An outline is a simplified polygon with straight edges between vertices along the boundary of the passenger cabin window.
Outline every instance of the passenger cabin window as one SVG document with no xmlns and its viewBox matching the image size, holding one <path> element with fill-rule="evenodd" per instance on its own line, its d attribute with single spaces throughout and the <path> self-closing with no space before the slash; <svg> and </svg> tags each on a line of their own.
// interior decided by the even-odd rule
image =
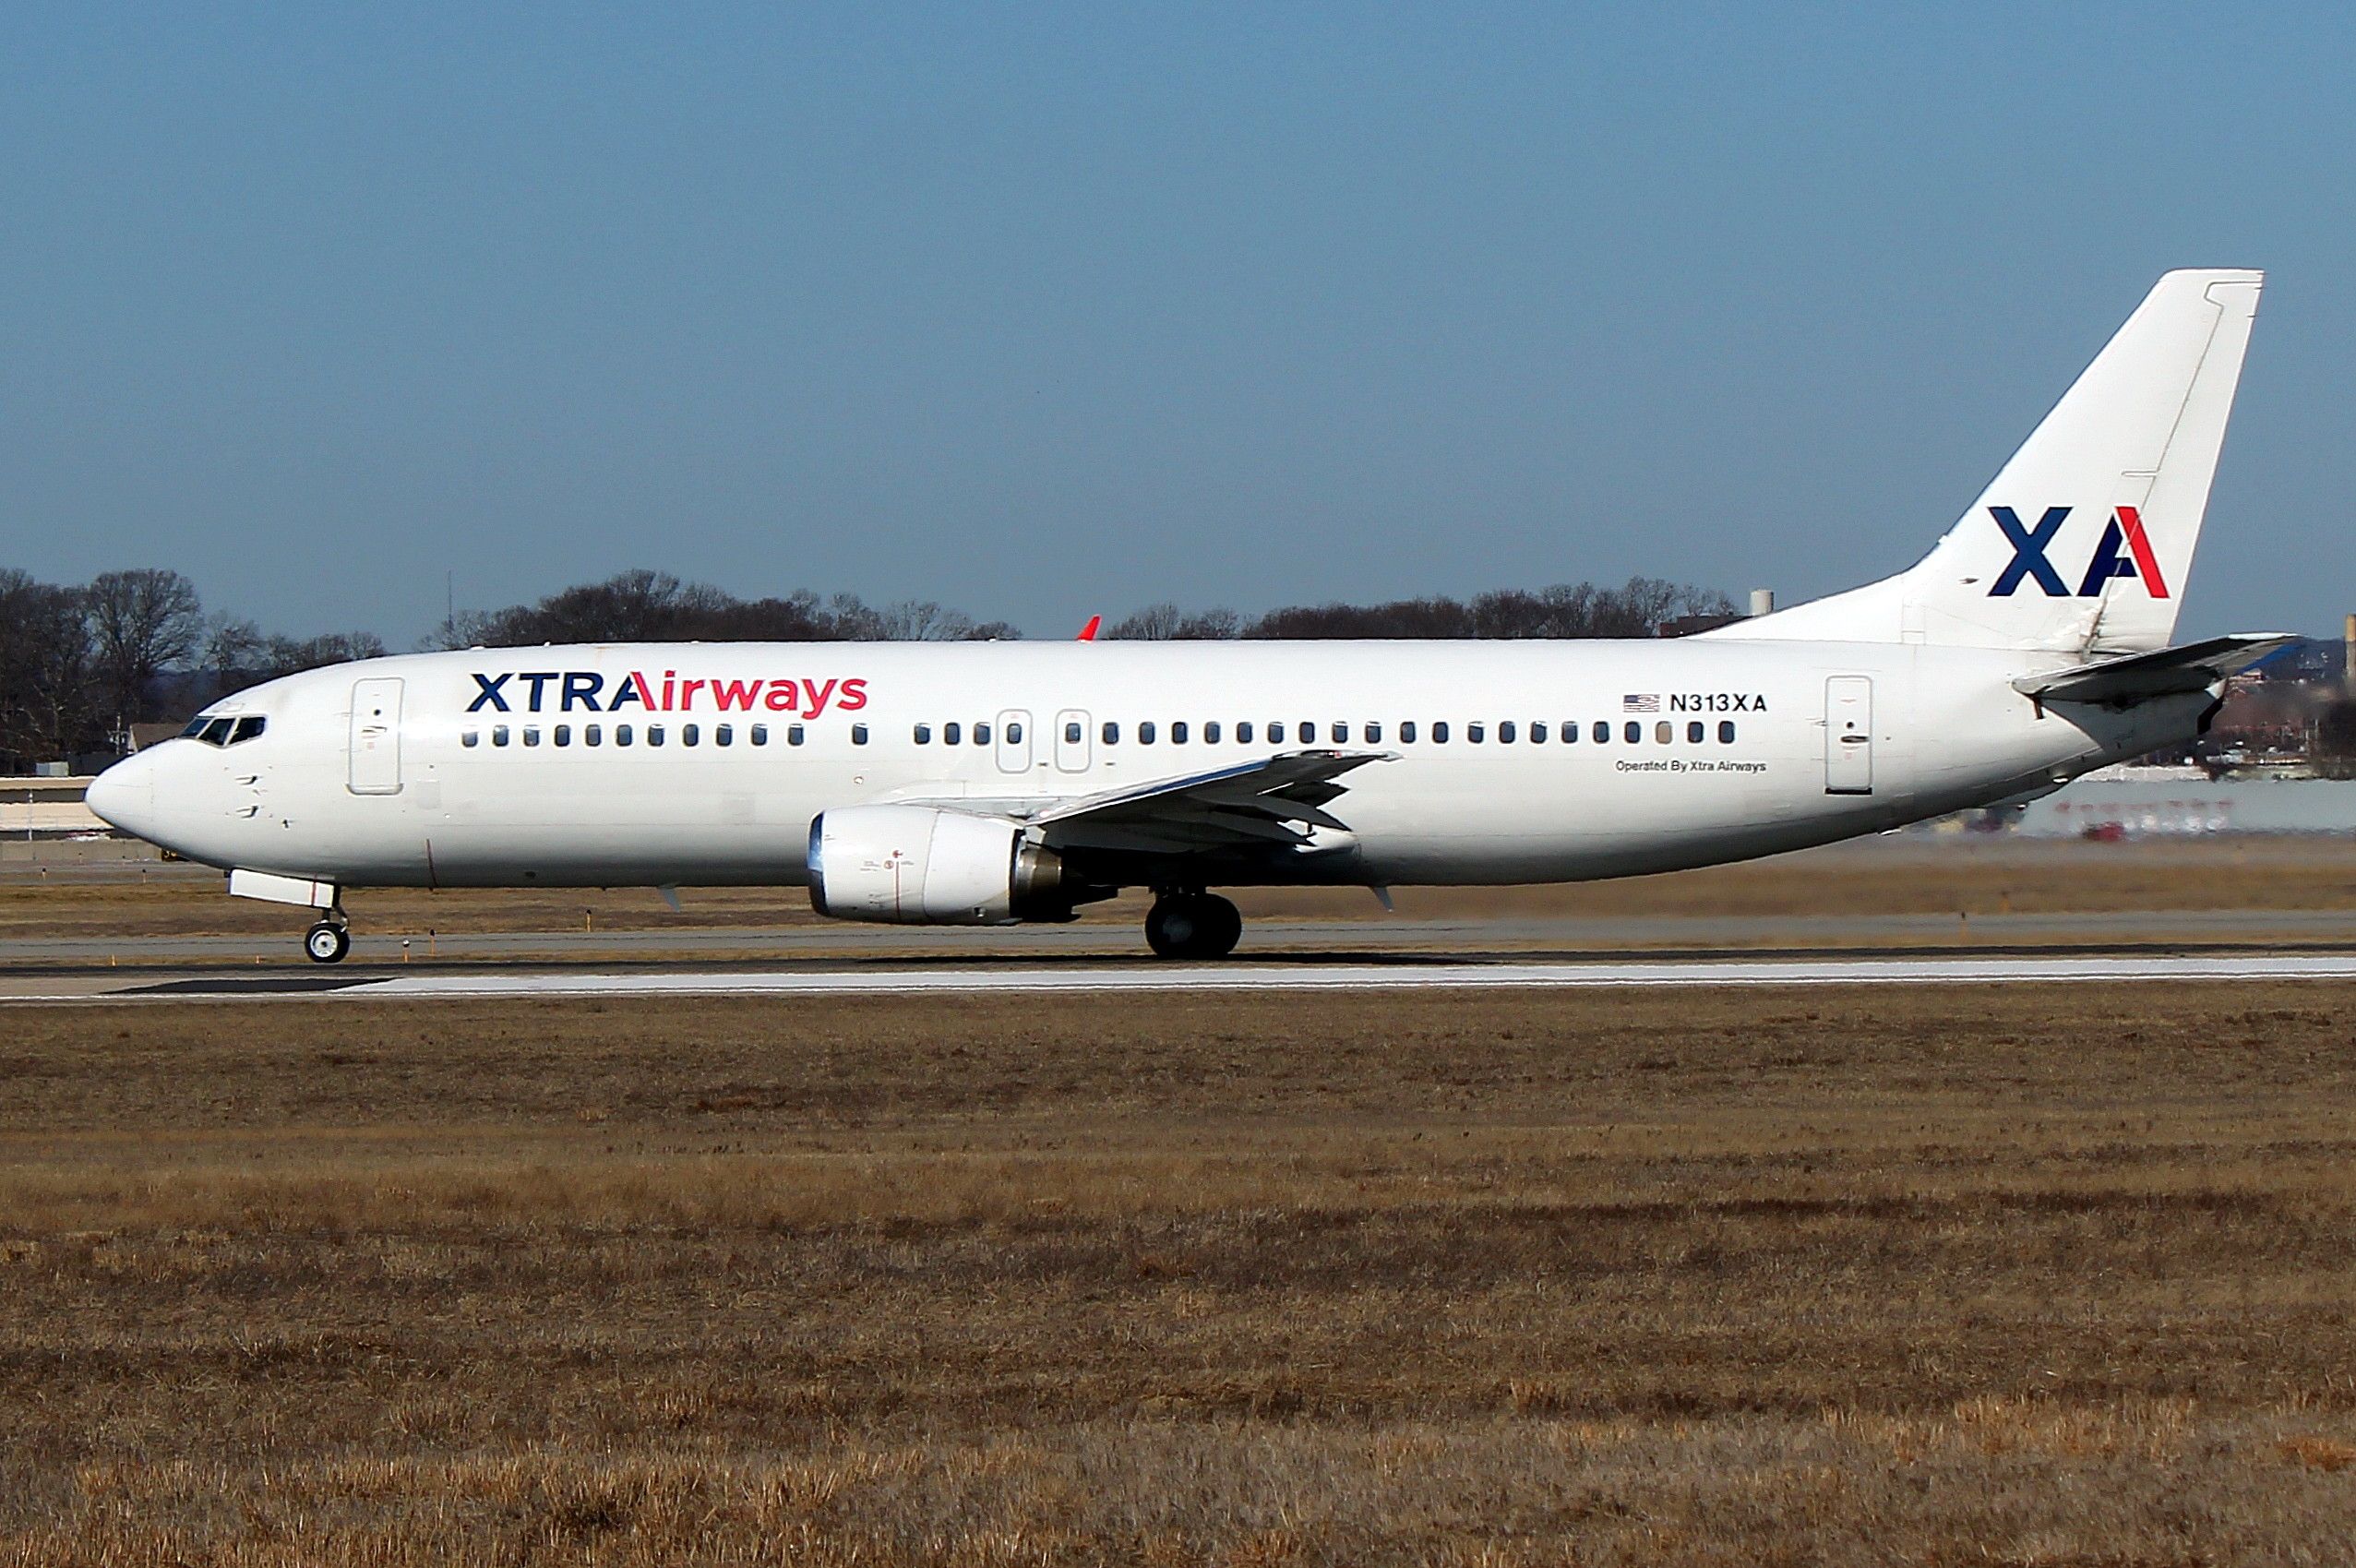
<svg viewBox="0 0 2356 1568">
<path fill-rule="evenodd" d="M 692 747 L 699 745 L 700 737 L 700 726 L 693 723 L 683 724 L 681 730 L 681 740 L 683 745 Z"/>
<path fill-rule="evenodd" d="M 1220 721 L 1206 721 L 1203 725 L 1203 739 L 1206 744 L 1218 744 L 1222 737 L 1222 724 Z"/>
<path fill-rule="evenodd" d="M 914 743 L 920 746 L 928 745 L 933 737 L 931 724 L 919 723 L 914 725 L 913 732 Z"/>
<path fill-rule="evenodd" d="M 480 735 L 478 731 L 470 729 L 461 733 L 461 745 L 465 748 L 472 748 L 478 747 L 480 739 Z"/>
<path fill-rule="evenodd" d="M 1466 730 L 1466 736 L 1468 743 L 1478 744 L 1485 742 L 1487 735 L 1487 727 L 1484 723 L 1476 721 L 1468 724 Z"/>
<path fill-rule="evenodd" d="M 1236 738 L 1238 744 L 1251 744 L 1254 737 L 1254 724 L 1250 721 L 1238 722 L 1236 728 Z"/>
<path fill-rule="evenodd" d="M 1067 721 L 1064 725 L 1064 739 L 1066 743 L 1076 745 L 1082 742 L 1084 733 L 1083 724 L 1078 721 Z"/>
<path fill-rule="evenodd" d="M 1446 721 L 1435 721 L 1431 726 L 1431 736 L 1433 744 L 1446 744 L 1450 738 L 1450 724 Z"/>
<path fill-rule="evenodd" d="M 749 727 L 748 736 L 750 744 L 755 747 L 765 747 L 769 741 L 769 729 L 765 724 L 755 724 Z"/>
<path fill-rule="evenodd" d="M 1173 721 L 1170 726 L 1170 739 L 1172 744 L 1178 745 L 1188 744 L 1190 736 L 1190 726 L 1187 721 Z"/>
<path fill-rule="evenodd" d="M 973 745 L 979 747 L 985 747 L 990 745 L 992 725 L 987 722 L 976 722 L 973 726 Z"/>
<path fill-rule="evenodd" d="M 631 724 L 624 723 L 615 725 L 615 744 L 618 747 L 628 748 L 633 744 L 634 733 Z"/>
<path fill-rule="evenodd" d="M 510 733 L 508 727 L 505 725 L 495 725 L 492 730 L 492 742 L 495 747 L 505 747 L 509 744 Z"/>
<path fill-rule="evenodd" d="M 560 748 L 569 747 L 572 739 L 572 732 L 570 724 L 558 724 L 554 727 L 552 736 L 555 745 Z"/>
<path fill-rule="evenodd" d="M 1333 742 L 1339 744 L 1346 743 L 1349 738 L 1349 726 L 1347 723 L 1338 721 L 1332 724 L 1330 733 Z"/>
<path fill-rule="evenodd" d="M 1280 721 L 1270 723 L 1267 727 L 1267 739 L 1270 744 L 1283 744 L 1286 733 L 1285 724 Z"/>
<path fill-rule="evenodd" d="M 1010 721 L 1005 726 L 1007 745 L 1021 745 L 1023 740 L 1023 725 L 1018 721 Z"/>
<path fill-rule="evenodd" d="M 1689 721 L 1687 727 L 1687 739 L 1689 743 L 1698 743 L 1704 741 L 1705 727 L 1702 721 Z"/>
<path fill-rule="evenodd" d="M 1363 727 L 1363 733 L 1366 742 L 1369 744 L 1380 744 L 1382 739 L 1382 724 L 1378 721 L 1369 721 Z"/>
<path fill-rule="evenodd" d="M 594 724 L 584 726 L 583 740 L 585 745 L 592 748 L 600 747 L 603 742 L 603 730 L 601 725 Z"/>
<path fill-rule="evenodd" d="M 527 725 L 522 728 L 522 743 L 527 747 L 539 747 L 542 737 L 541 731 L 537 725 Z"/>
<path fill-rule="evenodd" d="M 650 724 L 645 728 L 645 743 L 650 747 L 662 747 L 665 742 L 665 725 Z"/>
<path fill-rule="evenodd" d="M 1632 720 L 1625 723 L 1623 726 L 1623 738 L 1626 743 L 1634 744 L 1642 742 L 1643 727 L 1640 722 Z"/>
<path fill-rule="evenodd" d="M 1153 721 L 1141 721 L 1137 726 L 1137 737 L 1139 745 L 1152 745 L 1155 743 L 1157 736 L 1156 724 Z"/>
<path fill-rule="evenodd" d="M 1717 739 L 1722 744 L 1731 744 L 1736 738 L 1736 726 L 1733 721 L 1726 720 L 1719 723 L 1717 728 Z"/>
<path fill-rule="evenodd" d="M 1120 736 L 1120 724 L 1116 721 L 1106 721 L 1101 727 L 1101 737 L 1104 744 L 1110 745 L 1117 744 Z"/>
<path fill-rule="evenodd" d="M 1606 721 L 1596 721 L 1592 727 L 1592 738 L 1596 744 L 1604 744 L 1609 741 L 1611 733 L 1609 724 Z"/>
<path fill-rule="evenodd" d="M 1513 721 L 1501 721 L 1498 726 L 1498 739 L 1501 744 L 1511 744 L 1516 740 L 1516 724 Z"/>
<path fill-rule="evenodd" d="M 805 742 L 805 726 L 799 724 L 788 725 L 786 732 L 787 745 L 794 747 L 801 747 Z"/>
<path fill-rule="evenodd" d="M 1416 721 L 1402 721 L 1399 726 L 1399 737 L 1402 743 L 1412 744 L 1417 740 L 1417 726 Z"/>
<path fill-rule="evenodd" d="M 864 724 L 855 724 L 851 729 L 851 741 L 855 746 L 866 746 L 868 742 L 868 727 Z"/>
<path fill-rule="evenodd" d="M 1668 744 L 1673 738 L 1673 726 L 1669 721 L 1660 720 L 1655 724 L 1655 739 L 1657 744 Z"/>
<path fill-rule="evenodd" d="M 1549 726 L 1545 721 L 1533 721 L 1529 727 L 1529 739 L 1532 744 L 1545 744 L 1549 737 Z M 1575 736 L 1575 727 L 1569 732 Z"/>
<path fill-rule="evenodd" d="M 963 725 L 957 722 L 946 722 L 942 727 L 942 743 L 948 746 L 955 746 L 963 743 Z"/>
<path fill-rule="evenodd" d="M 717 746 L 724 747 L 732 746 L 734 739 L 734 731 L 732 725 L 725 724 L 715 725 L 714 741 Z"/>
</svg>

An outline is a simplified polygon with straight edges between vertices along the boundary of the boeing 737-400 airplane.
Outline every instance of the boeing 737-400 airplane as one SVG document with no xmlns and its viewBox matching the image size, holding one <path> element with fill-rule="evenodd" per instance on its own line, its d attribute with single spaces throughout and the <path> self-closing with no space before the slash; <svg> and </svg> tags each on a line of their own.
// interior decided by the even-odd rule
<svg viewBox="0 0 2356 1568">
<path fill-rule="evenodd" d="M 2168 273 L 1969 509 L 1916 567 L 1873 584 L 1687 639 L 1615 641 L 778 643 L 548 646 L 424 653 L 320 669 L 262 684 L 206 708 L 179 737 L 127 757 L 94 781 L 88 802 L 109 823 L 226 873 L 229 892 L 317 910 L 305 949 L 329 963 L 348 952 L 343 893 L 370 887 L 804 885 L 819 913 L 846 920 L 973 925 L 1061 920 L 1128 886 L 1154 891 L 1145 937 L 1161 955 L 1216 958 L 1236 946 L 1242 920 L 1214 886 L 1528 883 L 1661 872 L 1820 844 L 1959 809 L 2039 796 L 2087 770 L 2195 736 L 2217 709 L 2223 680 L 2290 639 L 2254 633 L 2170 646 L 2261 289 L 2255 270 Z"/>
</svg>

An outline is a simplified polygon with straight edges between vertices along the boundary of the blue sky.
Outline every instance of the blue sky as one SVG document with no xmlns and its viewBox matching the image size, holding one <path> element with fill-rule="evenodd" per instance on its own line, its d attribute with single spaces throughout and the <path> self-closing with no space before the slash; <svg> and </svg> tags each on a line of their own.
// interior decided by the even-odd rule
<svg viewBox="0 0 2356 1568">
<path fill-rule="evenodd" d="M 800 588 L 939 600 L 1049 636 L 1158 598 L 1242 608 L 1646 574 L 1809 597 L 1908 565 L 1952 520 L 2164 269 L 2261 265 L 2272 275 L 2182 631 L 2277 626 L 2328 633 L 2356 603 L 2348 513 L 2356 300 L 2356 24 L 2344 10 L 2294 6 L 0 6 L 0 561 L 67 581 L 123 564 L 181 567 L 215 604 L 293 631 L 370 627 L 403 646 L 441 616 L 447 571 L 463 605 L 494 606 L 641 564 L 754 594 Z"/>
</svg>

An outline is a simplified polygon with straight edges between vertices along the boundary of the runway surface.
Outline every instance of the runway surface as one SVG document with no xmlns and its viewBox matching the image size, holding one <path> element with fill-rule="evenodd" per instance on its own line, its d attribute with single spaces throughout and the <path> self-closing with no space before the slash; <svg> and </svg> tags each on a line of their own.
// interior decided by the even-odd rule
<svg viewBox="0 0 2356 1568">
<path fill-rule="evenodd" d="M 1540 959 L 1620 955 L 1631 949 L 1841 948 L 1935 944 L 1963 939 L 2001 946 L 2105 943 L 2356 944 L 2356 910 L 2194 909 L 2179 910 L 1943 914 L 1656 916 L 1254 921 L 1247 937 L 1245 961 L 1346 952 L 1416 954 L 1512 953 Z M 953 960 L 973 964 L 1091 957 L 1116 964 L 1142 955 L 1142 939 L 1128 927 L 1087 924 L 1020 929 L 842 925 L 696 926 L 604 930 L 445 931 L 435 936 L 354 932 L 353 961 L 397 964 L 408 959 L 591 963 L 800 964 L 816 961 Z M 298 924 L 262 935 L 79 936 L 0 937 L 0 965 L 280 964 L 295 955 Z"/>
<path fill-rule="evenodd" d="M 1499 959 L 1409 960 L 1393 963 L 1238 962 L 1209 966 L 1151 963 L 822 967 L 792 970 L 602 973 L 569 971 L 397 973 L 283 972 L 255 976 L 216 975 L 162 980 L 133 976 L 62 980 L 10 991 L 7 1003 L 206 1002 L 260 1000 L 523 1000 L 576 998 L 661 998 L 1370 990 L 1837 987 L 2027 983 L 2296 982 L 2356 980 L 2356 954 L 1704 960 L 1530 963 Z"/>
</svg>

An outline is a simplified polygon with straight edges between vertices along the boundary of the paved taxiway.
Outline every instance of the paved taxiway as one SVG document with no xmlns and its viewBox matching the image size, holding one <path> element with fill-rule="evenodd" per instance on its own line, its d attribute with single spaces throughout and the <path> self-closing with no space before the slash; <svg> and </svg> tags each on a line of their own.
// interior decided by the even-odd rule
<svg viewBox="0 0 2356 1568">
<path fill-rule="evenodd" d="M 1528 963 L 1500 959 L 1411 960 L 1391 963 L 1238 962 L 1214 965 L 1122 964 L 818 967 L 793 970 L 603 973 L 572 971 L 398 973 L 283 972 L 260 976 L 21 977 L 0 1000 L 14 1002 L 209 1002 L 254 1000 L 522 1000 L 572 998 L 678 998 L 943 994 L 1712 987 L 1955 985 L 2000 983 L 2259 981 L 2268 983 L 2356 980 L 2356 954 L 2166 955 L 2045 957 L 1700 960 Z"/>
</svg>

